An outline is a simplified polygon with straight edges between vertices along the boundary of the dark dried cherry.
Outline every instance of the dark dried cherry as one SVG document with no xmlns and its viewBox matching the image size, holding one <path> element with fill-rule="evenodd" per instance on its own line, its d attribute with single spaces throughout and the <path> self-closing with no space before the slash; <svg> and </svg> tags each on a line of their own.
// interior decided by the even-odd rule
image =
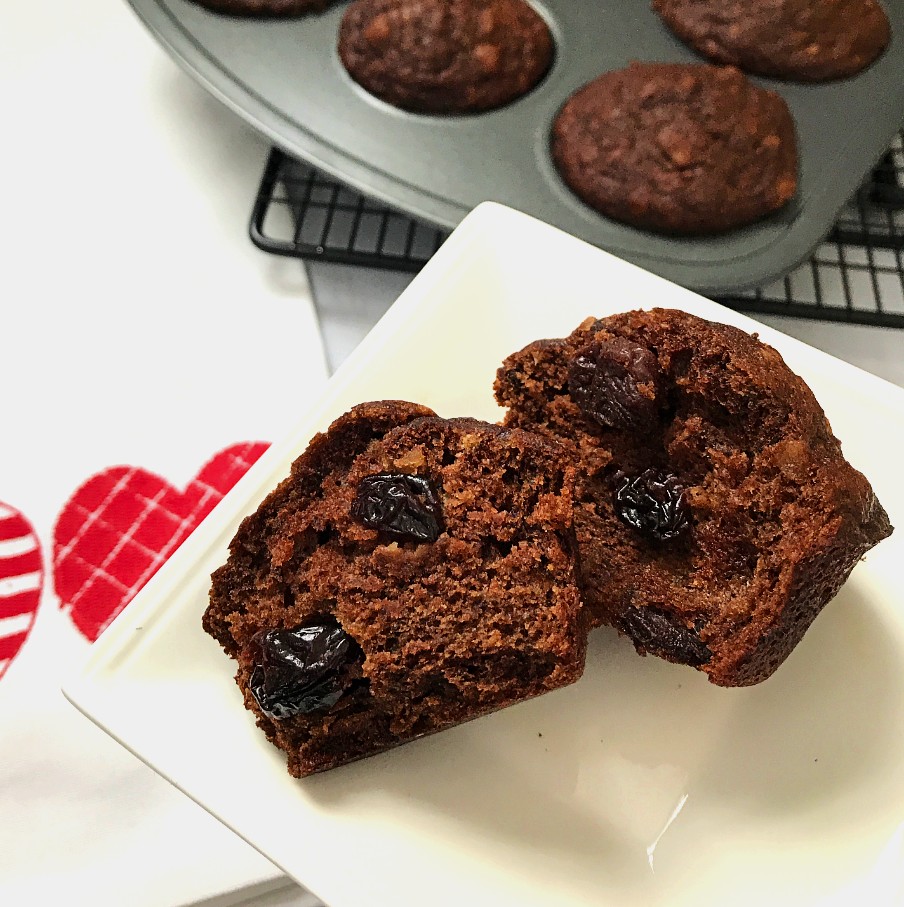
<svg viewBox="0 0 904 907">
<path fill-rule="evenodd" d="M 708 663 L 712 657 L 712 652 L 698 637 L 692 630 L 678 624 L 667 615 L 651 608 L 638 608 L 630 606 L 622 617 L 622 628 L 641 650 L 647 650 L 678 662 L 694 666 L 698 666 Z"/>
<path fill-rule="evenodd" d="M 438 538 L 443 528 L 441 508 L 438 495 L 429 479 L 422 476 L 399 473 L 385 473 L 365 477 L 359 484 L 357 494 L 352 506 L 352 514 L 366 526 L 401 539 L 432 542 Z"/>
<path fill-rule="evenodd" d="M 632 478 L 620 473 L 616 476 L 613 495 L 615 512 L 620 519 L 643 535 L 655 541 L 670 541 L 684 534 L 689 529 L 691 512 L 686 500 L 685 493 L 676 476 L 656 469 L 648 469 L 639 475 Z"/>
<path fill-rule="evenodd" d="M 604 428 L 641 430 L 650 428 L 658 422 L 661 394 L 658 364 L 652 352 L 622 337 L 597 337 L 580 350 L 570 364 L 568 375 L 568 384 L 570 396 L 585 415 Z"/>
<path fill-rule="evenodd" d="M 350 675 L 352 666 L 363 660 L 363 653 L 357 643 L 330 617 L 290 629 L 275 629 L 257 633 L 252 642 L 255 663 L 249 682 L 250 690 L 263 712 L 273 719 L 282 720 L 301 714 L 330 708 L 341 698 L 353 681 Z"/>
</svg>

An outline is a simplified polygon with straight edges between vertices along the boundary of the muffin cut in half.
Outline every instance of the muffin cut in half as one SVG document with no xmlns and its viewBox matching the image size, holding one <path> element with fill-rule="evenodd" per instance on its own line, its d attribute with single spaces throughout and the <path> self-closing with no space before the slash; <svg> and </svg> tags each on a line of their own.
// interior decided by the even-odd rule
<svg viewBox="0 0 904 907">
<path fill-rule="evenodd" d="M 639 651 L 700 668 L 716 685 L 753 685 L 773 674 L 867 550 L 893 530 L 867 479 L 845 460 L 823 412 L 806 383 L 789 369 L 777 351 L 741 330 L 673 310 L 655 309 L 586 320 L 568 338 L 538 341 L 509 357 L 498 371 L 495 388 L 498 401 L 509 409 L 504 424 L 538 432 L 565 445 L 579 469 L 575 510 L 582 593 L 595 623 L 613 626 L 629 637 Z"/>
<path fill-rule="evenodd" d="M 441 419 L 425 408 L 397 400 L 358 405 L 318 436 L 292 466 L 291 473 L 242 524 L 231 545 L 227 563 L 213 574 L 210 601 L 202 625 L 238 663 L 237 682 L 268 739 L 287 753 L 289 773 L 299 777 L 372 754 L 575 681 L 583 671 L 586 635 L 574 567 L 573 500 L 574 470 L 557 445 L 531 434 L 469 419 Z"/>
</svg>

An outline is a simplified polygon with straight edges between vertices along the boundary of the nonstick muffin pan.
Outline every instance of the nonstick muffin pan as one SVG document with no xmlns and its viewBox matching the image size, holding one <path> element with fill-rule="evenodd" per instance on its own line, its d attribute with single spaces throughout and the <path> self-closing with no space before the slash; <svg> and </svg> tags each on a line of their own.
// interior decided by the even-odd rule
<svg viewBox="0 0 904 907">
<path fill-rule="evenodd" d="M 758 285 L 787 272 L 813 249 L 830 229 L 834 216 L 888 146 L 904 118 L 904 1 L 884 0 L 892 28 L 891 45 L 874 65 L 852 78 L 823 84 L 802 84 L 757 78 L 753 80 L 784 95 L 797 125 L 801 174 L 797 196 L 780 212 L 751 226 L 709 238 L 674 238 L 638 230 L 603 217 L 575 197 L 558 176 L 549 153 L 549 129 L 558 110 L 573 91 L 602 72 L 626 66 L 631 60 L 689 62 L 702 60 L 669 32 L 645 0 L 552 0 L 533 4 L 549 23 L 556 43 L 556 58 L 546 78 L 531 93 L 498 110 L 474 115 L 445 117 L 406 113 L 375 99 L 351 80 L 339 61 L 336 46 L 339 24 L 347 3 L 339 3 L 324 12 L 293 19 L 255 19 L 220 15 L 186 0 L 128 0 L 152 33 L 191 75 L 277 145 L 365 193 L 440 226 L 453 227 L 482 200 L 493 200 L 514 207 L 680 284 L 711 294 Z"/>
</svg>

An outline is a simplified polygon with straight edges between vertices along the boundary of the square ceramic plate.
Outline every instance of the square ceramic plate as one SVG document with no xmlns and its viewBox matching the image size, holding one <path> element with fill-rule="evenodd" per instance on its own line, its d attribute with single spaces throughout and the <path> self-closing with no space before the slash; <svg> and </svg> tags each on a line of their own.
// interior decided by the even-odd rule
<svg viewBox="0 0 904 907">
<path fill-rule="evenodd" d="M 904 618 L 901 590 L 904 530 L 871 552 L 776 676 L 757 687 L 731 690 L 711 687 L 701 673 L 639 656 L 611 630 L 594 632 L 583 679 L 578 684 L 376 757 L 298 782 L 288 776 L 282 756 L 257 732 L 233 682 L 233 665 L 200 629 L 211 571 L 221 563 L 238 523 L 282 477 L 313 434 L 358 401 L 400 397 L 428 404 L 442 414 L 499 418 L 490 385 L 502 357 L 539 337 L 564 335 L 585 318 L 637 307 L 670 306 L 758 331 L 806 378 L 825 407 L 850 460 L 868 474 L 895 523 L 904 524 L 904 484 L 900 479 L 900 441 L 904 436 L 904 392 L 512 210 L 488 203 L 473 211 L 339 371 L 319 399 L 306 398 L 303 387 L 286 396 L 303 418 L 287 439 L 269 450 L 93 647 L 86 667 L 67 683 L 65 693 L 86 715 L 332 907 L 559 907 L 618 905 L 880 905 L 904 903 Z"/>
</svg>

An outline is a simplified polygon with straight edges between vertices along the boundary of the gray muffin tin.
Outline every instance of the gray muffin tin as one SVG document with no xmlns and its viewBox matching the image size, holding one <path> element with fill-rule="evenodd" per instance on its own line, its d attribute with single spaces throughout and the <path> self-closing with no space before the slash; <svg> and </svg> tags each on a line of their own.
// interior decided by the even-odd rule
<svg viewBox="0 0 904 907">
<path fill-rule="evenodd" d="M 748 227 L 707 238 L 670 238 L 624 226 L 595 212 L 571 194 L 554 169 L 548 147 L 549 126 L 570 93 L 603 72 L 624 66 L 632 60 L 690 62 L 701 59 L 672 36 L 653 11 L 648 0 L 551 0 L 533 4 L 549 23 L 556 43 L 556 58 L 546 78 L 531 93 L 499 110 L 468 116 L 437 117 L 405 113 L 368 95 L 345 73 L 336 50 L 338 27 L 347 3 L 339 3 L 324 12 L 293 19 L 254 19 L 220 15 L 186 0 L 128 0 L 152 33 L 192 76 L 278 146 L 367 194 L 440 226 L 453 227 L 479 202 L 492 199 L 527 213 L 680 284 L 711 294 L 758 285 L 787 272 L 810 253 L 830 229 L 835 215 L 888 146 L 904 118 L 904 1 L 884 0 L 892 25 L 892 44 L 874 65 L 854 78 L 814 85 L 755 79 L 784 95 L 797 124 L 800 158 L 799 193 L 783 211 Z"/>
</svg>

